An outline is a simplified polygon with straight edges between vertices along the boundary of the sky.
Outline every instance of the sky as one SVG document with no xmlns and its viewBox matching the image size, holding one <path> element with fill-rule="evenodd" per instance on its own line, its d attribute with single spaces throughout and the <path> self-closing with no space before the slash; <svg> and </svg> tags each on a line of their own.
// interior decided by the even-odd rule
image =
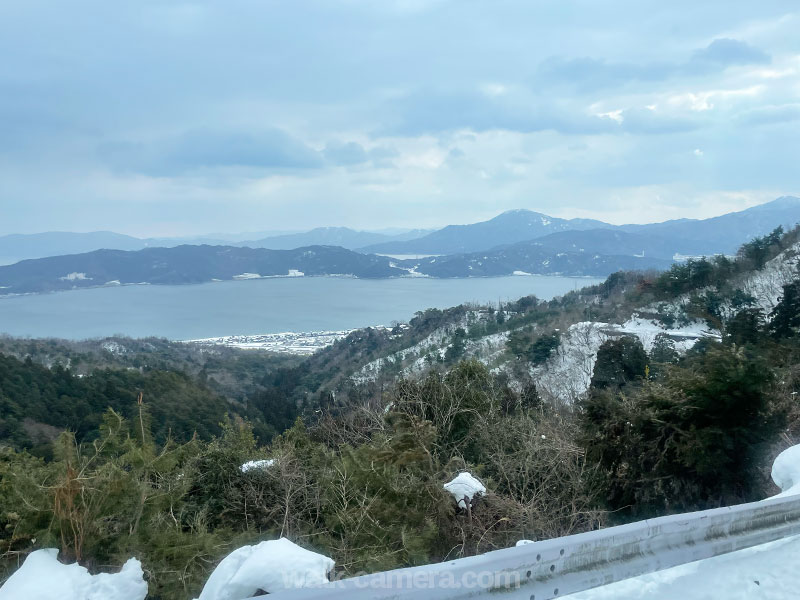
<svg viewBox="0 0 800 600">
<path fill-rule="evenodd" d="M 112 230 L 141 237 L 345 226 L 364 229 L 430 227 L 479 221 L 510 209 L 525 208 L 560 217 L 589 217 L 619 223 L 707 217 L 742 209 L 787 194 L 800 195 L 800 5 L 797 1 L 647 0 L 231 0 L 208 2 L 74 0 L 70 2 L 2 0 L 0 14 L 0 234 L 61 230 Z"/>
</svg>

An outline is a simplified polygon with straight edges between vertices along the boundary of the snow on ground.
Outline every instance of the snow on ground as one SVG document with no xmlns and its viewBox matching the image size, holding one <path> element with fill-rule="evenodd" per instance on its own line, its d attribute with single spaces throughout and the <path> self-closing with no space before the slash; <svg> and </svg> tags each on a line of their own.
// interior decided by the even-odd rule
<svg viewBox="0 0 800 600">
<path fill-rule="evenodd" d="M 80 272 L 72 272 L 68 274 L 59 278 L 60 280 L 65 281 L 91 280 L 93 278 L 87 277 L 86 273 Z"/>
<path fill-rule="evenodd" d="M 20 568 L 12 575 L 0 589 L 0 600 L 144 600 L 148 591 L 148 584 L 144 581 L 141 563 L 133 558 L 127 561 L 119 573 L 91 575 L 87 569 L 77 564 L 64 565 L 57 560 L 58 549 L 43 549 L 31 553 Z"/>
<path fill-rule="evenodd" d="M 392 364 L 408 364 L 400 370 L 399 375 L 405 377 L 417 375 L 426 371 L 429 366 L 428 357 L 444 357 L 454 333 L 459 327 L 468 330 L 471 324 L 486 319 L 486 313 L 479 311 L 469 311 L 459 322 L 449 324 L 436 330 L 419 342 L 383 358 L 376 359 L 365 365 L 350 378 L 356 383 L 364 383 L 376 380 L 382 370 Z M 485 364 L 490 365 L 504 354 L 509 332 L 500 332 L 475 339 L 466 339 L 464 346 L 464 358 L 476 358 Z"/>
<path fill-rule="evenodd" d="M 752 600 L 794 600 L 800 597 L 800 536 L 793 536 L 778 541 L 636 577 L 564 597 L 572 600 Z M 800 495 L 800 444 L 782 452 L 773 463 L 772 478 L 783 492 L 777 496 Z"/>
<path fill-rule="evenodd" d="M 481 496 L 486 493 L 486 488 L 480 481 L 468 472 L 462 472 L 452 480 L 443 486 L 455 499 L 459 507 L 466 508 L 466 502 L 467 498 L 470 503 L 475 495 Z"/>
<path fill-rule="evenodd" d="M 288 332 L 269 334 L 245 335 L 238 335 L 190 340 L 183 342 L 206 346 L 219 345 L 243 349 L 265 350 L 300 355 L 310 355 L 320 349 L 328 346 L 350 334 L 353 330 L 338 331 L 294 332 Z"/>
<path fill-rule="evenodd" d="M 200 595 L 198 600 L 240 600 L 251 597 L 259 590 L 269 593 L 273 593 L 283 590 L 319 585 L 328 582 L 328 574 L 334 567 L 334 561 L 327 557 L 302 548 L 284 538 L 280 538 L 237 549 L 224 558 L 210 576 Z"/>
<path fill-rule="evenodd" d="M 758 308 L 762 309 L 768 315 L 770 311 L 774 309 L 783 294 L 783 285 L 787 284 L 798 277 L 798 253 L 800 253 L 800 243 L 792 246 L 773 259 L 767 262 L 762 270 L 753 272 L 743 279 L 740 285 L 742 290 L 756 298 Z"/>
<path fill-rule="evenodd" d="M 390 363 L 404 362 L 411 357 L 418 357 L 414 364 L 419 363 L 421 371 L 424 367 L 426 355 L 433 351 L 441 349 L 446 347 L 446 343 L 458 327 L 466 327 L 466 317 L 462 322 L 451 324 L 436 330 L 418 343 L 403 349 L 386 357 L 377 359 L 368 363 L 350 377 L 354 382 L 361 384 L 376 380 L 382 370 Z"/>
<path fill-rule="evenodd" d="M 651 352 L 656 337 L 660 334 L 665 334 L 673 341 L 676 351 L 682 353 L 689 349 L 700 339 L 706 337 L 719 338 L 719 332 L 709 329 L 704 322 L 696 321 L 684 326 L 672 329 L 667 328 L 659 322 L 651 319 L 643 319 L 635 312 L 631 318 L 621 325 L 601 322 L 580 322 L 572 325 L 561 337 L 561 342 L 557 350 L 545 364 L 531 369 L 538 388 L 553 397 L 567 402 L 573 402 L 588 390 L 599 348 L 605 341 L 625 335 L 633 335 L 640 339 L 646 351 Z"/>
<path fill-rule="evenodd" d="M 800 535 L 774 542 L 641 576 L 564 597 L 570 600 L 795 600 L 800 596 Z"/>
<path fill-rule="evenodd" d="M 101 346 L 104 350 L 109 352 L 113 354 L 123 354 L 127 352 L 127 348 L 121 344 L 115 341 L 105 341 Z"/>
<path fill-rule="evenodd" d="M 561 341 L 557 350 L 545 364 L 534 368 L 532 372 L 539 390 L 553 397 L 569 402 L 574 401 L 589 388 L 598 350 L 602 343 L 611 337 L 609 333 L 609 323 L 581 322 L 572 325 L 561 337 Z"/>
<path fill-rule="evenodd" d="M 718 339 L 720 335 L 718 331 L 710 329 L 705 322 L 695 321 L 684 326 L 668 329 L 659 322 L 652 319 L 641 318 L 635 312 L 632 317 L 620 326 L 613 326 L 614 331 L 634 335 L 639 338 L 648 353 L 652 351 L 656 337 L 660 334 L 665 334 L 674 342 L 676 351 L 683 353 L 689 349 L 700 339 L 704 337 L 710 337 Z"/>
<path fill-rule="evenodd" d="M 772 469 L 771 476 L 776 485 L 783 491 L 775 497 L 781 497 L 793 495 L 800 495 L 800 445 L 796 445 L 785 450 L 775 459 Z M 798 596 L 800 596 L 800 588 L 798 588 Z M 797 567 L 800 569 L 800 562 Z"/>
<path fill-rule="evenodd" d="M 412 267 L 405 267 L 401 266 L 396 263 L 390 261 L 389 266 L 395 268 L 406 271 L 406 277 L 418 277 L 429 278 L 430 276 L 426 274 L 418 272 L 417 269 L 419 265 L 416 265 Z"/>
</svg>

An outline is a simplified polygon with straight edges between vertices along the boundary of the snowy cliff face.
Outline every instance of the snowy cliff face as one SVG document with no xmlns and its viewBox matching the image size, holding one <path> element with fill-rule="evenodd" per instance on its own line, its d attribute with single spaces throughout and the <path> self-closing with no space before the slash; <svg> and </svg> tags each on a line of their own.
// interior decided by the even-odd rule
<svg viewBox="0 0 800 600">
<path fill-rule="evenodd" d="M 784 285 L 788 284 L 798 276 L 798 264 L 800 260 L 800 243 L 792 246 L 766 264 L 762 270 L 754 272 L 742 279 L 739 285 L 743 291 L 756 298 L 757 307 L 762 309 L 766 315 L 775 308 L 782 295 Z"/>
<path fill-rule="evenodd" d="M 560 346 L 545 364 L 531 369 L 531 373 L 540 392 L 545 394 L 551 398 L 570 403 L 580 398 L 589 388 L 599 348 L 605 341 L 616 339 L 625 335 L 638 337 L 647 352 L 652 351 L 657 335 L 667 335 L 672 341 L 676 351 L 680 354 L 684 353 L 700 339 L 706 337 L 719 338 L 719 332 L 709 329 L 704 322 L 695 321 L 681 327 L 669 329 L 657 321 L 640 317 L 637 312 L 631 318 L 621 324 L 594 322 L 582 322 L 572 325 L 562 337 Z"/>
</svg>

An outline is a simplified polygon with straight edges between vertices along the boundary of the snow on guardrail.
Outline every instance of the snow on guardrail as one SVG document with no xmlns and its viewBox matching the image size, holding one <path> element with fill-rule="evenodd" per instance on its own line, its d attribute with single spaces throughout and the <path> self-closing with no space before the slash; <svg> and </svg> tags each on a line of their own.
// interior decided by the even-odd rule
<svg viewBox="0 0 800 600">
<path fill-rule="evenodd" d="M 570 536 L 541 541 L 448 562 L 378 573 L 332 582 L 319 586 L 270 594 L 270 600 L 450 600 L 501 596 L 513 600 L 548 600 L 645 574 L 763 544 L 800 533 L 800 445 L 783 452 L 773 464 L 773 478 L 783 493 L 758 502 L 691 513 L 672 515 Z"/>
</svg>

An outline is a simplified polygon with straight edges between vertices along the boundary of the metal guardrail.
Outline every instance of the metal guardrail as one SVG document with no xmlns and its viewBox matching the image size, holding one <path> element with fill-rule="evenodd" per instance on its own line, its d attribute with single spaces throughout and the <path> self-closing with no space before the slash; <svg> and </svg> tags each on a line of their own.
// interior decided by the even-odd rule
<svg viewBox="0 0 800 600">
<path fill-rule="evenodd" d="M 496 597 L 511 600 L 548 600 L 637 576 L 751 547 L 800 533 L 800 496 L 773 498 L 758 502 L 691 513 L 667 516 L 580 534 L 547 540 L 447 562 L 372 574 L 333 582 L 318 587 L 289 590 L 261 597 L 270 600 L 452 600 Z"/>
</svg>

